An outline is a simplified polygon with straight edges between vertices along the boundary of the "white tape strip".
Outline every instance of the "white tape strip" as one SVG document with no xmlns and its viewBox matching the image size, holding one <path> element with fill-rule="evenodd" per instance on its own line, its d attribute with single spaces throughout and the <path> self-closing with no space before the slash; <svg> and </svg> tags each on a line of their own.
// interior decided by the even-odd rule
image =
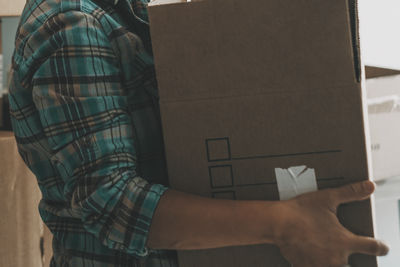
<svg viewBox="0 0 400 267">
<path fill-rule="evenodd" d="M 278 188 L 280 200 L 286 200 L 298 196 L 298 195 L 318 190 L 315 171 L 314 169 L 310 169 L 305 166 L 296 166 L 286 169 L 276 168 L 275 171 Z"/>
</svg>

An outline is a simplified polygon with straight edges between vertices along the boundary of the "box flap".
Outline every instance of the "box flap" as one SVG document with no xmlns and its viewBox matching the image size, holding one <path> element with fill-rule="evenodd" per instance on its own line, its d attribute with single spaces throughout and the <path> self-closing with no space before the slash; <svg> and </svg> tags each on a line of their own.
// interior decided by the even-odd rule
<svg viewBox="0 0 400 267">
<path fill-rule="evenodd" d="M 400 75 L 400 70 L 397 70 L 385 68 L 371 66 L 367 66 L 365 67 L 366 73 L 366 78 L 369 79 L 382 77 L 396 75 Z"/>
<path fill-rule="evenodd" d="M 334 1 L 306 0 L 293 1 L 289 0 L 273 1 L 256 0 L 249 4 L 240 0 L 215 0 L 211 1 L 184 3 L 177 5 L 158 5 L 149 7 L 150 22 L 161 102 L 187 99 L 223 97 L 244 94 L 271 93 L 284 91 L 293 92 L 322 90 L 328 84 L 333 88 L 346 86 L 357 82 L 354 64 L 353 46 L 351 36 L 349 8 L 346 0 Z M 195 46 L 200 48 L 195 52 L 190 48 Z M 258 80 L 258 87 L 254 87 L 254 80 Z M 215 81 L 210 86 L 209 80 Z M 175 85 L 169 84 L 172 79 Z M 167 91 L 165 84 L 169 83 Z"/>
</svg>

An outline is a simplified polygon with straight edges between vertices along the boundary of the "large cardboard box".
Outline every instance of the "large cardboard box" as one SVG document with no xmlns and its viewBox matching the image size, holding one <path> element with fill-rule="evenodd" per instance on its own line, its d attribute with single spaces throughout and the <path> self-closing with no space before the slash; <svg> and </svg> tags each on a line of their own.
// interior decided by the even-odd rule
<svg viewBox="0 0 400 267">
<path fill-rule="evenodd" d="M 51 260 L 53 256 L 53 252 L 52 245 L 53 235 L 46 225 L 44 225 L 43 238 L 43 258 L 42 256 L 43 263 L 43 267 L 50 267 Z"/>
<path fill-rule="evenodd" d="M 369 120 L 372 148 L 373 178 L 377 181 L 384 179 L 392 178 L 400 175 L 400 71 L 393 70 L 374 67 L 367 67 L 366 71 L 367 83 L 366 81 L 369 110 Z"/>
<path fill-rule="evenodd" d="M 38 204 L 41 196 L 35 176 L 31 172 L 26 166 L 18 153 L 13 132 L 8 132 L 0 131 L 0 231 L 0 267 L 24 267 L 28 266 L 37 267 L 42 267 L 42 245 L 43 225 L 38 210 Z"/>
<path fill-rule="evenodd" d="M 333 187 L 368 179 L 370 173 L 369 162 L 369 140 L 367 136 L 365 94 L 358 48 L 356 5 L 354 1 L 342 0 L 333 1 L 319 0 L 255 0 L 250 3 L 242 0 L 209 0 L 184 3 L 159 0 L 149 3 L 150 27 L 158 82 L 162 121 L 170 184 L 175 189 L 216 198 L 277 200 L 292 193 L 294 185 L 285 186 L 285 175 L 291 171 L 295 173 L 297 182 L 307 181 L 301 191 L 315 189 L 315 182 L 319 189 Z M 273 244 L 194 251 L 179 252 L 180 267 L 277 267 L 290 266 Z M 349 229 L 357 234 L 373 236 L 373 226 L 370 200 L 344 205 L 339 211 L 340 221 Z M 354 254 L 349 261 L 352 267 L 377 267 L 376 257 Z M 308 179 L 297 179 L 305 174 Z"/>
<path fill-rule="evenodd" d="M 25 0 L 16 0 L 12 1 L 6 0 L 0 0 L 0 6 L 1 4 L 0 13 L 0 17 L 16 16 L 20 16 L 23 9 L 27 1 Z"/>
</svg>

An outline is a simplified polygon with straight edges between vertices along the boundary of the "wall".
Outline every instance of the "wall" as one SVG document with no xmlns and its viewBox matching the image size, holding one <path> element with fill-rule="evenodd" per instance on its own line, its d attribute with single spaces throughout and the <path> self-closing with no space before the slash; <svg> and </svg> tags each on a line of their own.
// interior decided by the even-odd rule
<svg viewBox="0 0 400 267">
<path fill-rule="evenodd" d="M 19 18 L 20 17 L 4 17 L 6 18 L 1 18 L 2 22 L 1 25 L 2 29 L 1 32 L 2 48 L 3 52 L 3 90 L 8 87 L 7 86 L 7 79 L 6 79 L 8 71 L 10 67 L 12 54 L 14 49 L 14 44 L 15 34 L 18 26 Z"/>
<path fill-rule="evenodd" d="M 359 0 L 360 18 L 360 31 L 363 51 L 364 63 L 368 65 L 372 65 L 393 68 L 400 69 L 400 0 Z"/>
<path fill-rule="evenodd" d="M 399 178 L 386 181 L 379 184 L 376 191 L 375 196 L 376 226 L 376 237 L 386 242 L 390 247 L 390 252 L 387 256 L 379 258 L 379 267 L 390 267 L 399 266 L 400 258 L 400 254 L 398 253 L 400 250 L 400 222 L 399 218 L 400 214 L 399 212 L 400 190 L 400 179 Z"/>
</svg>

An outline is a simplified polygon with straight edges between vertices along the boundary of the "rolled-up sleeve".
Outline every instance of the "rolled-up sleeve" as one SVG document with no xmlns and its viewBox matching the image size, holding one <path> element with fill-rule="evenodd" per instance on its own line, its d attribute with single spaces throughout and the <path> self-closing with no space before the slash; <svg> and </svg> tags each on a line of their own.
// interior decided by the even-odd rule
<svg viewBox="0 0 400 267">
<path fill-rule="evenodd" d="M 59 14 L 48 20 L 39 31 L 32 36 L 30 41 L 34 42 L 40 35 L 47 36 L 40 48 L 47 52 L 47 57 L 36 64 L 32 79 L 32 95 L 46 138 L 47 145 L 51 148 L 51 160 L 64 183 L 64 194 L 70 206 L 70 212 L 73 216 L 81 219 L 86 231 L 92 233 L 107 247 L 141 257 L 147 255 L 146 243 L 153 215 L 162 194 L 168 189 L 161 184 L 151 184 L 137 174 L 135 140 L 134 130 L 128 109 L 127 95 L 121 84 L 121 71 L 117 58 L 101 25 L 93 16 L 76 11 Z"/>
</svg>

